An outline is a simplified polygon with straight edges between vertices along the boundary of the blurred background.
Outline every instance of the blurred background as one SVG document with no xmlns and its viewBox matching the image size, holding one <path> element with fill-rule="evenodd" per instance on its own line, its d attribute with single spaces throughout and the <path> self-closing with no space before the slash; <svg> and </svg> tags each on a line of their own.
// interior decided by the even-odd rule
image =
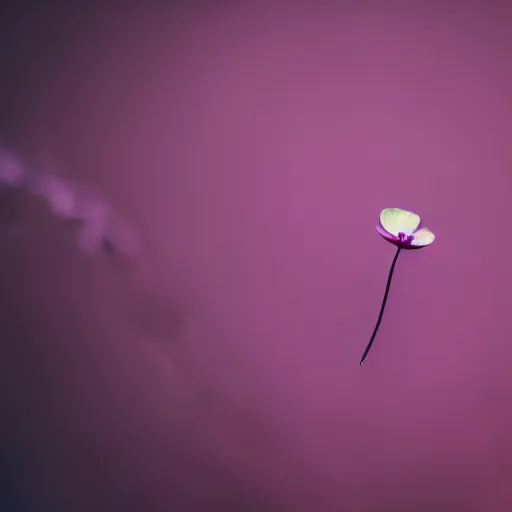
<svg viewBox="0 0 512 512">
<path fill-rule="evenodd" d="M 110 251 L 87 255 L 75 241 L 76 225 L 54 216 L 42 201 L 17 188 L 0 191 L 1 443 L 2 511 L 239 511 L 243 512 L 512 511 L 512 405 L 510 298 L 512 275 L 508 235 L 512 213 L 512 70 L 512 7 L 506 2 L 305 2 L 194 2 L 168 3 L 166 7 L 84 3 L 3 6 L 0 18 L 0 146 L 23 157 L 27 169 L 44 169 L 67 183 L 81 183 L 102 197 L 141 236 L 141 251 L 132 257 Z M 400 254 L 382 326 L 364 367 L 358 364 L 376 321 L 394 251 L 375 231 L 381 209 L 395 206 L 416 211 L 438 238 L 430 248 Z"/>
</svg>

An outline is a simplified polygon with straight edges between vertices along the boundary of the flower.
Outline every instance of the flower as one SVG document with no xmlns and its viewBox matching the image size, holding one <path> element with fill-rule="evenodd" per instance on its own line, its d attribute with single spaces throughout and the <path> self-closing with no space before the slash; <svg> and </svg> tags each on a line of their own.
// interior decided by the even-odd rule
<svg viewBox="0 0 512 512">
<path fill-rule="evenodd" d="M 383 300 L 381 306 L 377 322 L 372 335 L 360 361 L 360 365 L 363 365 L 375 339 L 381 323 L 385 308 L 397 259 L 402 249 L 419 249 L 431 244 L 435 240 L 435 236 L 429 229 L 425 228 L 418 229 L 420 224 L 420 218 L 417 214 L 397 208 L 387 208 L 381 211 L 380 218 L 380 224 L 376 228 L 378 232 L 384 239 L 397 246 L 397 250 L 393 259 L 389 273 Z"/>
<path fill-rule="evenodd" d="M 435 236 L 430 230 L 425 227 L 418 229 L 420 222 L 420 218 L 417 214 L 398 208 L 387 208 L 381 211 L 380 218 L 380 224 L 376 228 L 378 233 L 385 239 L 396 246 L 403 249 L 409 250 L 422 248 L 433 243 Z"/>
</svg>

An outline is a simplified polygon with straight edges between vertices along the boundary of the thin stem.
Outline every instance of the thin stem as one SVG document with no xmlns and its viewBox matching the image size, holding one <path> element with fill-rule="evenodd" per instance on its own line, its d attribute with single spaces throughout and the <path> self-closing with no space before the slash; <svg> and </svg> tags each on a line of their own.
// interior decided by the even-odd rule
<svg viewBox="0 0 512 512">
<path fill-rule="evenodd" d="M 401 250 L 401 247 L 398 247 L 391 266 L 388 278 L 384 296 L 379 315 L 376 325 L 370 340 L 363 355 L 361 359 L 360 364 L 361 365 L 363 364 L 370 350 L 375 338 L 379 328 L 382 319 L 386 304 L 389 291 L 394 270 L 398 256 Z"/>
</svg>

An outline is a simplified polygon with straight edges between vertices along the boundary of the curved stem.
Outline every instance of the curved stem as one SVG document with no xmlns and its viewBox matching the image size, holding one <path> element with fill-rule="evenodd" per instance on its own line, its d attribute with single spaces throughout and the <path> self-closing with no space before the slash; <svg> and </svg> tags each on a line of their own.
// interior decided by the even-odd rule
<svg viewBox="0 0 512 512">
<path fill-rule="evenodd" d="M 370 340 L 363 355 L 361 359 L 360 364 L 361 365 L 363 364 L 370 350 L 375 338 L 379 328 L 382 319 L 386 304 L 389 291 L 394 270 L 398 256 L 401 250 L 401 247 L 398 247 L 391 266 L 388 278 L 384 296 L 379 315 L 377 322 Z"/>
</svg>

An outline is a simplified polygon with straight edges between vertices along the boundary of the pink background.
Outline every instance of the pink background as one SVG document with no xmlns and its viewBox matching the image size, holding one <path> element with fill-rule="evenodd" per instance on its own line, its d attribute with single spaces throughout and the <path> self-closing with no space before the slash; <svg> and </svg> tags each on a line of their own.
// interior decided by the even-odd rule
<svg viewBox="0 0 512 512">
<path fill-rule="evenodd" d="M 510 234 L 512 175 L 512 8 L 505 2 L 368 3 L 332 7 L 334 2 L 275 2 L 247 8 L 233 4 L 163 8 L 95 8 L 12 12 L 2 20 L 1 142 L 40 166 L 49 167 L 66 179 L 78 179 L 103 194 L 142 234 L 145 252 L 134 261 L 86 257 L 77 247 L 68 227 L 45 212 L 34 200 L 3 194 L 0 219 L 2 335 L 1 354 L 2 456 L 20 494 L 40 510 L 75 511 L 413 511 L 512 511 L 511 297 Z M 428 249 L 400 254 L 383 324 L 364 367 L 358 364 L 376 320 L 394 250 L 374 231 L 381 208 L 397 206 L 418 212 L 438 238 Z"/>
</svg>

